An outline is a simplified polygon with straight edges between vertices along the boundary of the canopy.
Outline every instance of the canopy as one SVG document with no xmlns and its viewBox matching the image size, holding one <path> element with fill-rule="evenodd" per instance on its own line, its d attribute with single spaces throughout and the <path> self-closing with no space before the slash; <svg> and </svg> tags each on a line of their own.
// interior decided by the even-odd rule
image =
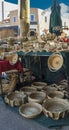
<svg viewBox="0 0 69 130">
<path fill-rule="evenodd" d="M 56 33 L 56 35 L 60 35 L 61 32 L 60 32 L 62 25 L 61 17 L 60 10 L 60 6 L 57 1 L 58 0 L 54 0 L 53 6 L 51 7 L 51 11 L 50 20 L 49 31 L 52 33 Z"/>
</svg>

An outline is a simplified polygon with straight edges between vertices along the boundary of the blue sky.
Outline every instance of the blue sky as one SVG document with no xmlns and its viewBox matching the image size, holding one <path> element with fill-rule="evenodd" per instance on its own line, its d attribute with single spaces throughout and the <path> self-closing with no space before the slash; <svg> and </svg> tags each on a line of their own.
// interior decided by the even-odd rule
<svg viewBox="0 0 69 130">
<path fill-rule="evenodd" d="M 52 5 L 53 4 L 53 0 L 47 0 L 49 1 L 45 0 L 30 0 L 30 3 L 31 7 L 39 8 L 44 9 L 45 9 Z M 69 0 L 58 0 L 59 3 L 64 3 L 68 5 L 69 5 Z M 5 0 L 5 1 L 14 3 L 18 3 L 18 0 Z"/>
</svg>

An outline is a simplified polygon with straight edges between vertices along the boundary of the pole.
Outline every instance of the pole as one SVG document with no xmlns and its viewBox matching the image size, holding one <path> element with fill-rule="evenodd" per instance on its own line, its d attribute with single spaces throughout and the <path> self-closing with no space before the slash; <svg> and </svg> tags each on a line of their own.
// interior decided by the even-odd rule
<svg viewBox="0 0 69 130">
<path fill-rule="evenodd" d="M 20 37 L 25 39 L 26 37 L 27 39 L 27 35 L 29 31 L 30 21 L 30 0 L 20 0 Z"/>
</svg>

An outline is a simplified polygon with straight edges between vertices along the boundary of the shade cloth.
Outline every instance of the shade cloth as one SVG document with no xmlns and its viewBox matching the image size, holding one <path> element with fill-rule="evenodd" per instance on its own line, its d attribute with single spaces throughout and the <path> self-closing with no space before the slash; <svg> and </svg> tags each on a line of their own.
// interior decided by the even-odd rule
<svg viewBox="0 0 69 130">
<path fill-rule="evenodd" d="M 8 60 L 1 60 L 0 63 L 0 74 L 3 72 L 14 69 L 19 70 L 17 71 L 22 72 L 22 65 L 20 61 L 18 61 L 15 65 L 11 65 Z"/>
</svg>

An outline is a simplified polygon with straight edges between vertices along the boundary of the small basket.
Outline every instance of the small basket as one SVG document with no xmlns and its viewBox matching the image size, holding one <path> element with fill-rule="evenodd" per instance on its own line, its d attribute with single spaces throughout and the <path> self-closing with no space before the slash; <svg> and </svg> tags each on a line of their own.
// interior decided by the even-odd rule
<svg viewBox="0 0 69 130">
<path fill-rule="evenodd" d="M 63 58 L 61 54 L 62 53 L 56 52 L 54 53 L 50 56 L 49 55 L 48 62 L 48 67 L 50 71 L 55 72 L 57 71 L 62 67 L 63 63 Z"/>
<path fill-rule="evenodd" d="M 23 80 L 26 82 L 30 82 L 35 80 L 35 76 L 31 75 L 33 76 L 27 75 L 23 77 Z"/>
<path fill-rule="evenodd" d="M 41 103 L 45 100 L 46 96 L 46 94 L 47 93 L 38 91 L 36 92 L 31 93 L 28 97 L 28 101 L 30 102 L 34 102 Z"/>
<path fill-rule="evenodd" d="M 18 80 L 17 81 L 17 76 L 15 75 L 11 75 L 13 76 L 9 76 L 11 77 L 9 83 L 6 83 L 2 84 L 2 91 L 0 88 L 0 95 L 5 94 L 11 93 L 15 88 L 16 86 L 16 84 Z"/>
<path fill-rule="evenodd" d="M 48 97 L 53 98 L 55 97 L 60 98 L 64 98 L 64 93 L 59 91 L 53 91 L 49 93 L 48 96 Z"/>
<path fill-rule="evenodd" d="M 62 91 L 62 90 L 66 90 L 68 87 L 68 81 L 66 80 L 62 80 L 59 85 L 58 88 L 58 89 Z"/>
<path fill-rule="evenodd" d="M 69 102 L 67 100 L 56 98 L 52 98 L 50 99 L 46 99 L 46 100 L 43 104 L 43 111 L 46 116 L 51 118 L 55 120 L 58 120 L 60 118 L 64 118 L 67 113 L 68 115 L 69 107 Z"/>
<path fill-rule="evenodd" d="M 9 94 L 6 96 L 5 97 L 5 102 L 11 106 L 14 107 L 15 106 L 19 106 L 24 103 L 24 100 L 26 96 L 23 92 L 22 92 L 17 91 L 13 92 Z"/>
<path fill-rule="evenodd" d="M 47 86 L 47 83 L 43 82 L 33 82 L 32 85 L 33 86 L 36 88 L 38 89 L 36 90 L 41 90 Z"/>
<path fill-rule="evenodd" d="M 8 74 L 18 74 L 18 70 L 14 69 L 6 71 L 4 71 Z"/>
<path fill-rule="evenodd" d="M 48 94 L 51 92 L 59 90 L 58 89 L 56 84 L 54 84 L 46 86 L 43 90 Z"/>
<path fill-rule="evenodd" d="M 64 85 L 68 84 L 68 82 L 65 78 L 64 80 L 62 80 L 61 79 L 60 84 L 66 84 Z"/>
<path fill-rule="evenodd" d="M 27 104 L 22 104 L 24 105 L 20 106 L 19 111 L 20 115 L 21 115 L 26 118 L 34 118 L 38 116 L 38 114 L 39 116 L 42 111 L 42 106 L 40 104 L 36 103 L 25 103 Z"/>
</svg>

